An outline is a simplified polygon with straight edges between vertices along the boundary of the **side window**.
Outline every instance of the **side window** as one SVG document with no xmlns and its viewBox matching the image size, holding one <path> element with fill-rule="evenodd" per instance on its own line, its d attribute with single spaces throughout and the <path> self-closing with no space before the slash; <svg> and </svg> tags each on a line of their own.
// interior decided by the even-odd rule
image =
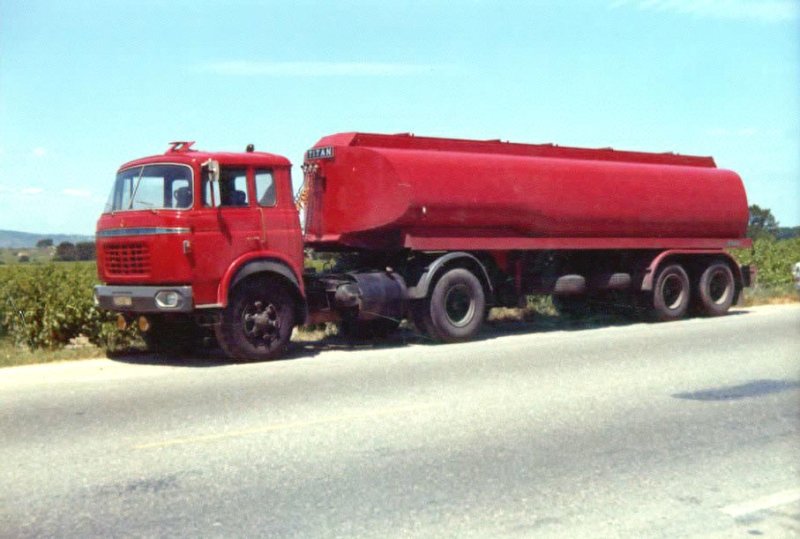
<svg viewBox="0 0 800 539">
<path fill-rule="evenodd" d="M 218 207 L 243 207 L 249 204 L 247 189 L 246 168 L 238 168 L 222 167 L 220 173 L 220 178 L 219 182 L 213 184 L 206 179 L 203 182 L 203 205 L 207 207 L 212 207 L 212 202 L 211 189 L 213 189 L 213 200 Z"/>
<path fill-rule="evenodd" d="M 274 180 L 272 171 L 267 169 L 257 169 L 255 173 L 256 193 L 259 205 L 265 207 L 276 206 L 276 197 Z"/>
</svg>

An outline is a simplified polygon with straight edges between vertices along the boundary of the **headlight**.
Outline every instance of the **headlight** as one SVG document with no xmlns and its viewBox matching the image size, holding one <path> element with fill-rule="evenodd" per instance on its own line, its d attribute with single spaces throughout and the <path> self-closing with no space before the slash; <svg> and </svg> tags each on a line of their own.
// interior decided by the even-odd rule
<svg viewBox="0 0 800 539">
<path fill-rule="evenodd" d="M 155 301 L 157 305 L 161 308 L 168 309 L 173 309 L 179 307 L 181 300 L 181 296 L 177 292 L 170 290 L 164 290 L 158 292 L 155 297 Z"/>
</svg>

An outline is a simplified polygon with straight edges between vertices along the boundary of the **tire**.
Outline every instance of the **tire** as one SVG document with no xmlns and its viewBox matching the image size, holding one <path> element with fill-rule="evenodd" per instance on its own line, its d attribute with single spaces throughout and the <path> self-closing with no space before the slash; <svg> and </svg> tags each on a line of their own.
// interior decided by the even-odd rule
<svg viewBox="0 0 800 539">
<path fill-rule="evenodd" d="M 425 332 L 433 339 L 447 343 L 468 341 L 474 337 L 480 329 L 485 317 L 486 303 L 483 287 L 477 277 L 467 269 L 456 268 L 448 271 L 437 281 L 427 301 L 418 306 L 420 311 L 415 317 L 415 321 L 423 326 Z"/>
<path fill-rule="evenodd" d="M 238 285 L 233 291 L 228 306 L 222 313 L 222 321 L 215 329 L 218 342 L 225 354 L 232 359 L 259 361 L 275 359 L 279 357 L 286 351 L 295 321 L 295 307 L 291 296 L 283 285 L 273 280 L 259 279 L 249 279 Z"/>
<path fill-rule="evenodd" d="M 656 320 L 665 321 L 672 321 L 682 318 L 687 312 L 691 299 L 689 278 L 682 266 L 678 264 L 672 264 L 665 267 L 659 271 L 653 290 L 653 298 L 652 315 Z"/>
<path fill-rule="evenodd" d="M 698 282 L 697 289 L 697 305 L 700 313 L 709 316 L 720 316 L 725 314 L 732 305 L 735 294 L 735 286 L 733 274 L 729 266 L 721 262 L 716 262 L 708 266 L 703 272 Z"/>
</svg>

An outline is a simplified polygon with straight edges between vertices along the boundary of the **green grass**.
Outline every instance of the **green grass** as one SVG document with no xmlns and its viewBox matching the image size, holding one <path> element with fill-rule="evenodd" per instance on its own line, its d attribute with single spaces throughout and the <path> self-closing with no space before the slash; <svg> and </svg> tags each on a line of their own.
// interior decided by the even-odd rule
<svg viewBox="0 0 800 539">
<path fill-rule="evenodd" d="M 800 291 L 796 290 L 793 284 L 784 284 L 786 285 L 765 286 L 757 285 L 751 288 L 744 289 L 744 293 L 739 305 L 741 307 L 764 305 L 786 304 L 800 302 Z"/>
<path fill-rule="evenodd" d="M 106 357 L 106 352 L 102 349 L 92 345 L 71 346 L 66 348 L 51 350 L 31 350 L 25 347 L 15 345 L 11 339 L 3 337 L 0 341 L 0 367 L 6 367 L 22 365 L 95 358 L 101 358 Z"/>
<path fill-rule="evenodd" d="M 310 270 L 316 273 L 321 273 L 329 269 L 333 264 L 329 261 L 322 260 L 316 259 L 310 259 L 306 258 L 304 261 L 305 270 Z"/>
</svg>

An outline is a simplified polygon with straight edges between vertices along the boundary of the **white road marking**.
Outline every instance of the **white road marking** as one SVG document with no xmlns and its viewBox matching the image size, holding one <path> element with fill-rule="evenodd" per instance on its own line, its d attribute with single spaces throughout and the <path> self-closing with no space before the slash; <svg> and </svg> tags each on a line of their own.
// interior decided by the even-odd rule
<svg viewBox="0 0 800 539">
<path fill-rule="evenodd" d="M 741 503 L 733 504 L 724 507 L 720 510 L 731 517 L 736 518 L 760 511 L 792 503 L 796 501 L 800 500 L 800 489 L 781 491 L 771 495 Z"/>
</svg>

